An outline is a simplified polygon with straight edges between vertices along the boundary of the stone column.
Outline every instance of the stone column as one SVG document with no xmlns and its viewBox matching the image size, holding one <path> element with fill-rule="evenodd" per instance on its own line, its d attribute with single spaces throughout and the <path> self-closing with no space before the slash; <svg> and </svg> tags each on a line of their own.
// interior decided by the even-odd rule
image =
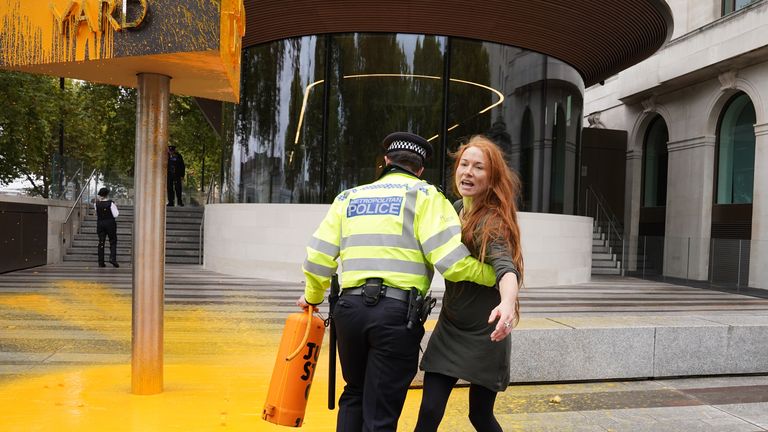
<svg viewBox="0 0 768 432">
<path fill-rule="evenodd" d="M 673 277 L 697 280 L 706 280 L 708 276 L 709 252 L 711 221 L 715 148 L 716 138 L 713 134 L 668 142 L 668 156 L 667 202 L 665 228 L 664 275 Z"/>
<path fill-rule="evenodd" d="M 163 391 L 163 321 L 166 197 L 166 184 L 170 81 L 170 77 L 154 74 L 138 74 L 138 86 L 135 164 L 135 216 L 133 236 L 133 304 L 132 327 L 132 390 L 134 394 L 147 395 L 159 393 Z"/>
<path fill-rule="evenodd" d="M 752 219 L 752 237 L 750 254 L 749 277 L 749 287 L 768 289 L 768 123 L 754 125 L 756 138 L 755 147 L 754 183 Z"/>
</svg>

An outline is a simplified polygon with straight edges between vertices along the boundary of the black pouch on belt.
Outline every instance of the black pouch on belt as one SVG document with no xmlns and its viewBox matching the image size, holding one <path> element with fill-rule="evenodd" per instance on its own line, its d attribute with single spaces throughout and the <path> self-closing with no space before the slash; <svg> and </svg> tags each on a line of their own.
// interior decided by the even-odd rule
<svg viewBox="0 0 768 432">
<path fill-rule="evenodd" d="M 411 288 L 411 292 L 407 320 L 407 328 L 410 330 L 424 324 L 436 303 L 436 299 L 432 298 L 431 295 L 422 296 L 416 288 Z"/>
<path fill-rule="evenodd" d="M 368 306 L 374 306 L 378 303 L 380 299 L 385 293 L 386 288 L 383 284 L 383 279 L 379 278 L 371 278 L 366 280 L 365 284 L 363 285 L 362 290 L 363 303 Z"/>
</svg>

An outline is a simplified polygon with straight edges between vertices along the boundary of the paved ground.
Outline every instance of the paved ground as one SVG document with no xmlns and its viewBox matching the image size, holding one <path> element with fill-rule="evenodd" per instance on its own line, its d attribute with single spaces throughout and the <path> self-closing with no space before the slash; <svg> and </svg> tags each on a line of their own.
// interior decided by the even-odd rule
<svg viewBox="0 0 768 432">
<path fill-rule="evenodd" d="M 292 303 L 301 291 L 300 285 L 219 275 L 193 266 L 168 266 L 165 296 L 165 392 L 155 396 L 130 395 L 130 352 L 131 328 L 130 268 L 92 268 L 81 265 L 48 266 L 0 276 L 0 431 L 91 430 L 95 431 L 236 430 L 260 431 L 283 430 L 260 419 L 281 330 L 286 315 L 296 310 Z M 506 431 L 768 431 L 768 375 L 643 381 L 512 386 L 499 396 L 496 412 Z M 634 279 L 599 277 L 591 283 L 567 287 L 526 289 L 522 295 L 523 321 L 526 317 L 733 314 L 768 315 L 768 300 Z M 303 430 L 314 431 L 333 430 L 334 412 L 325 409 L 327 389 L 327 359 L 321 356 Z M 472 431 L 466 417 L 466 388 L 455 389 L 441 431 Z M 400 426 L 401 431 L 412 430 L 421 394 L 416 388 L 410 392 Z"/>
</svg>

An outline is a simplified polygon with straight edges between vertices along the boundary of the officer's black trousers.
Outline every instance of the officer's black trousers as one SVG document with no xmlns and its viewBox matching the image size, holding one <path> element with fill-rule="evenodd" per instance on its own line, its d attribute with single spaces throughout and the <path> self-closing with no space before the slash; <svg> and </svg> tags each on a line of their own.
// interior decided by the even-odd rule
<svg viewBox="0 0 768 432">
<path fill-rule="evenodd" d="M 167 178 L 167 185 L 168 205 L 174 205 L 174 191 L 175 193 L 176 200 L 179 205 L 183 205 L 182 196 L 182 181 L 181 177 L 169 175 Z"/>
<path fill-rule="evenodd" d="M 362 296 L 342 295 L 335 308 L 334 315 L 337 330 L 338 352 L 346 385 L 339 401 L 337 432 L 394 432 L 406 398 L 408 388 L 417 370 L 420 341 L 424 333 L 422 325 L 410 331 L 406 328 L 407 304 L 391 298 L 381 298 L 376 306 L 364 306 Z"/>
<path fill-rule="evenodd" d="M 105 239 L 108 235 L 110 244 L 110 262 L 116 262 L 117 242 L 117 236 L 116 223 L 114 219 L 107 220 L 101 220 L 97 221 L 98 249 L 98 263 L 103 265 L 104 261 Z"/>
</svg>

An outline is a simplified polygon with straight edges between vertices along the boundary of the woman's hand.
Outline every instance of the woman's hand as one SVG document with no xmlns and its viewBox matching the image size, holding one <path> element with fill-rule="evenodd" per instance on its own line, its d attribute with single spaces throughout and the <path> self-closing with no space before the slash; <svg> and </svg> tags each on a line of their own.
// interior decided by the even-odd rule
<svg viewBox="0 0 768 432">
<path fill-rule="evenodd" d="M 515 302 L 502 301 L 498 306 L 493 309 L 488 320 L 489 325 L 498 320 L 496 327 L 491 334 L 491 340 L 494 342 L 499 342 L 506 338 L 512 332 L 516 317 Z"/>
<path fill-rule="evenodd" d="M 489 325 L 498 320 L 495 330 L 491 333 L 491 341 L 496 342 L 501 341 L 507 337 L 511 332 L 518 319 L 516 315 L 519 288 L 518 284 L 517 277 L 514 273 L 509 272 L 504 275 L 499 282 L 499 289 L 501 301 L 497 307 L 493 309 L 488 320 Z"/>
</svg>

